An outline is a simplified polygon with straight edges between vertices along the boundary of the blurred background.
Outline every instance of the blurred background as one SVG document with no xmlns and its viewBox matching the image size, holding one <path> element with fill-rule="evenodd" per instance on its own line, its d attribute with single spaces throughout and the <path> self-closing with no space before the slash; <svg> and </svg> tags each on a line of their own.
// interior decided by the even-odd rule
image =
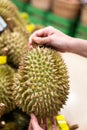
<svg viewBox="0 0 87 130">
<path fill-rule="evenodd" d="M 33 32 L 35 28 L 36 30 L 38 29 L 47 26 L 52 26 L 58 29 L 66 34 L 71 36 L 74 37 L 85 39 L 87 39 L 87 0 L 12 0 L 13 3 L 17 6 L 20 11 L 21 16 L 24 18 L 29 26 L 29 31 Z M 87 130 L 87 100 L 86 102 L 87 96 L 87 58 L 82 57 L 75 54 L 65 53 L 63 54 L 62 54 L 65 61 L 67 65 L 69 71 L 70 79 L 70 92 L 69 97 L 66 104 L 62 110 L 61 111 L 62 115 L 63 113 L 67 121 L 71 124 L 78 124 L 79 126 L 78 130 Z"/>
<path fill-rule="evenodd" d="M 28 15 L 28 22 L 32 23 L 36 25 L 50 26 L 48 25 L 50 25 L 55 27 L 65 33 L 71 36 L 78 37 L 85 39 L 87 39 L 87 0 L 12 0 L 17 6 L 22 13 L 23 11 L 22 17 L 24 14 L 24 12 L 28 13 L 24 15 Z"/>
</svg>

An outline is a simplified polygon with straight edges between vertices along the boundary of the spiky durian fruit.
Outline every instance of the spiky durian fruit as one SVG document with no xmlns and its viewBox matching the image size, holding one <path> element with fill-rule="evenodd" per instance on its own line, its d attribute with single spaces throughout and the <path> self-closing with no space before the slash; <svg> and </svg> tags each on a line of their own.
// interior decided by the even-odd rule
<svg viewBox="0 0 87 130">
<path fill-rule="evenodd" d="M 9 0 L 0 0 L 0 15 L 7 23 L 9 28 L 10 25 L 8 24 L 12 24 L 14 26 L 12 27 L 16 27 L 19 26 L 17 27 L 21 26 L 19 27 L 24 28 L 25 27 L 25 23 L 23 19 L 22 19 L 16 6 Z"/>
<path fill-rule="evenodd" d="M 11 111 L 15 108 L 15 105 L 14 100 L 12 95 L 13 93 L 13 89 L 12 89 L 14 78 L 14 73 L 15 73 L 13 69 L 7 65 L 0 65 L 0 103 L 3 103 L 5 105 L 3 114 L 6 113 L 10 112 Z"/>
<path fill-rule="evenodd" d="M 3 51 L 6 47 L 6 45 L 4 43 L 4 36 L 9 34 L 10 33 L 9 29 L 7 29 L 1 34 L 0 35 L 0 57 L 2 55 L 6 55 L 8 50 L 7 50 L 5 54 Z"/>
<path fill-rule="evenodd" d="M 28 113 L 28 114 L 33 113 L 38 117 L 40 118 L 44 118 L 53 116 L 57 115 L 57 112 L 62 108 L 66 101 L 68 93 L 69 87 L 69 83 L 66 65 L 65 64 L 60 54 L 54 50 L 46 48 L 42 48 L 38 47 L 37 48 L 30 51 L 25 57 L 21 63 L 18 73 L 16 76 L 14 85 L 13 90 L 14 88 L 14 96 L 17 106 L 20 106 L 18 107 L 23 109 L 22 110 Z"/>
<path fill-rule="evenodd" d="M 25 33 L 27 32 L 24 32 L 16 28 L 13 28 L 16 30 L 13 32 L 9 32 L 9 30 L 7 30 L 4 32 L 3 33 L 0 38 L 0 47 L 1 53 L 0 51 L 1 55 L 3 51 L 1 51 L 5 48 L 7 48 L 8 63 L 11 63 L 14 67 L 18 67 L 21 60 L 21 57 L 23 57 L 23 54 L 27 51 L 28 47 L 28 34 Z"/>
<path fill-rule="evenodd" d="M 1 16 L 3 20 L 7 25 L 7 27 L 2 31 L 4 32 L 0 33 L 0 55 L 4 54 L 3 53 L 4 48 L 5 49 L 7 50 L 6 54 L 8 57 L 8 63 L 10 63 L 15 66 L 13 67 L 18 67 L 19 65 L 20 59 L 21 61 L 21 56 L 23 56 L 24 52 L 27 50 L 28 46 L 28 40 L 29 34 L 27 33 L 26 24 L 22 17 L 20 15 L 18 10 L 14 4 L 9 0 L 0 0 L 0 18 Z"/>
</svg>

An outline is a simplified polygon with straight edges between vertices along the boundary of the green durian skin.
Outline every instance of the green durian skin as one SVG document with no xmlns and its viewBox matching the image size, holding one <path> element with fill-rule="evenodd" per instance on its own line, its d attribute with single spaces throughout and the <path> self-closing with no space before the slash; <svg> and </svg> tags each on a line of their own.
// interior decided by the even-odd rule
<svg viewBox="0 0 87 130">
<path fill-rule="evenodd" d="M 48 117 L 56 116 L 60 110 L 66 102 L 69 91 L 69 78 L 67 68 L 60 54 L 54 50 L 53 50 L 49 48 L 38 47 L 34 49 L 28 52 L 28 53 L 25 57 L 21 62 L 18 72 L 18 73 L 15 78 L 14 89 L 14 95 L 15 101 L 18 107 L 20 108 L 28 114 L 34 113 L 38 118 L 44 118 Z"/>
<path fill-rule="evenodd" d="M 15 104 L 14 99 L 12 93 L 13 95 L 13 89 L 12 88 L 14 80 L 14 75 L 15 73 L 13 69 L 9 66 L 5 64 L 6 65 L 0 65 L 0 103 L 3 103 L 5 105 L 5 109 L 3 114 L 6 113 L 10 112 L 11 111 L 15 108 L 16 105 Z"/>
<path fill-rule="evenodd" d="M 8 58 L 7 62 L 9 63 L 7 64 L 10 64 L 15 67 L 19 67 L 19 62 L 20 64 L 21 59 L 26 52 L 27 52 L 28 48 L 28 39 L 29 35 L 24 31 L 22 30 L 18 30 L 21 28 L 16 28 L 15 27 L 14 32 L 9 32 L 9 30 L 7 30 L 2 34 L 0 38 L 1 39 L 0 42 L 1 40 L 0 45 L 1 55 L 2 53 L 3 48 L 7 48 L 7 52 L 6 54 Z"/>
</svg>

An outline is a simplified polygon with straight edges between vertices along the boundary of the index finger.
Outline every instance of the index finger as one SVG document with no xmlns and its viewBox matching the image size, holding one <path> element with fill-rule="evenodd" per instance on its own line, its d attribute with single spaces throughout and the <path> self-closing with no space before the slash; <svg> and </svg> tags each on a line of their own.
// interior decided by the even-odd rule
<svg viewBox="0 0 87 130">
<path fill-rule="evenodd" d="M 43 28 L 34 32 L 30 37 L 29 40 L 29 45 L 32 45 L 34 37 L 47 37 L 50 33 L 50 29 L 51 31 L 50 27 L 45 27 L 47 28 Z"/>
</svg>

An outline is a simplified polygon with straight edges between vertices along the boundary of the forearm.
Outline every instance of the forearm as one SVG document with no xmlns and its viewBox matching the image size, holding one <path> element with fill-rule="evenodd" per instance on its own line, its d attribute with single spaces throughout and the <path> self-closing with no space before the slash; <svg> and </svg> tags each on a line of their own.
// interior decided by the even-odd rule
<svg viewBox="0 0 87 130">
<path fill-rule="evenodd" d="M 87 40 L 83 40 L 78 38 L 73 38 L 73 40 L 71 40 L 71 43 L 68 43 L 68 52 L 75 53 L 82 56 L 87 57 Z"/>
</svg>

